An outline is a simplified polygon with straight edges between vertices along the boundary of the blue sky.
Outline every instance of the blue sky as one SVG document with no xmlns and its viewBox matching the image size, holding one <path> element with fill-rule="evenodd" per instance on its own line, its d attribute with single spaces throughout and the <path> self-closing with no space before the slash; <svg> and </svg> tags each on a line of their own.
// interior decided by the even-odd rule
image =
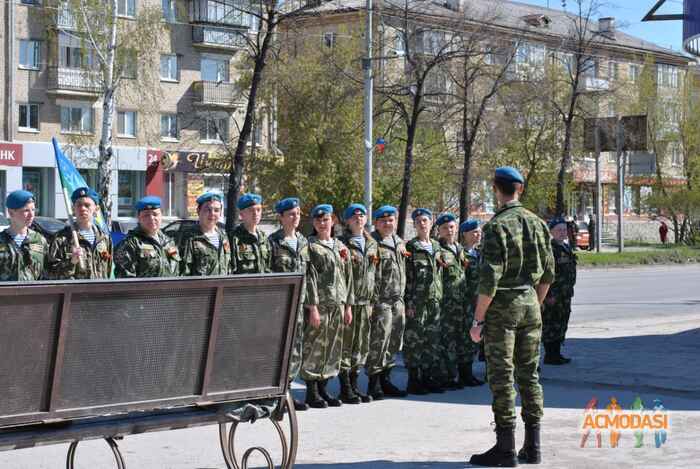
<svg viewBox="0 0 700 469">
<path fill-rule="evenodd" d="M 682 21 L 641 22 L 642 17 L 652 8 L 657 0 L 603 0 L 601 9 L 600 16 L 611 16 L 616 18 L 618 24 L 623 31 L 632 35 L 668 48 L 672 48 L 678 52 L 682 49 Z M 656 13 L 682 13 L 683 7 L 682 0 L 667 0 L 665 4 Z M 561 9 L 562 5 L 561 0 L 515 0 L 524 3 L 546 6 L 555 9 Z M 568 0 L 567 9 L 572 12 L 577 8 L 574 0 Z"/>
</svg>

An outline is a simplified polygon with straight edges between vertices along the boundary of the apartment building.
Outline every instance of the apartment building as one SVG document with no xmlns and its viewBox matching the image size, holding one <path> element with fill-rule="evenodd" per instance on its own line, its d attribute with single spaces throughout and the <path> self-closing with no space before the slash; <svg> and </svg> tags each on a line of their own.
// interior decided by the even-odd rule
<svg viewBox="0 0 700 469">
<path fill-rule="evenodd" d="M 223 158 L 224 142 L 235 142 L 236 130 L 243 120 L 246 102 L 236 83 L 241 74 L 240 59 L 259 23 L 255 16 L 242 12 L 235 0 L 118 0 L 119 21 L 134 21 L 145 8 L 162 9 L 162 33 L 149 59 L 134 65 L 117 92 L 114 131 L 114 159 L 111 191 L 114 217 L 134 216 L 133 203 L 145 194 L 160 195 L 164 201 L 164 215 L 174 217 L 187 217 L 196 215 L 195 198 L 205 190 L 225 191 L 230 164 Z M 55 137 L 91 186 L 96 186 L 97 151 L 102 117 L 102 96 L 96 58 L 76 28 L 76 12 L 59 0 L 19 0 L 5 3 L 0 13 L 2 28 L 0 114 L 0 204 L 4 204 L 6 193 L 22 187 L 35 193 L 39 214 L 63 218 L 67 215 L 50 140 Z M 249 145 L 255 147 L 266 146 L 269 122 L 262 112 Z"/>
<path fill-rule="evenodd" d="M 375 68 L 379 87 L 390 75 L 406 71 L 406 40 L 418 54 L 434 54 L 454 30 L 468 31 L 483 28 L 489 32 L 482 38 L 495 44 L 517 43 L 518 47 L 509 71 L 512 77 L 543 74 L 553 59 L 564 63 L 571 54 L 569 36 L 575 16 L 562 11 L 512 1 L 496 0 L 454 0 L 427 2 L 384 1 L 374 3 L 374 37 L 377 38 Z M 628 101 L 623 97 L 635 92 L 643 67 L 650 56 L 655 63 L 659 96 L 672 96 L 681 86 L 691 61 L 688 56 L 632 36 L 618 29 L 613 18 L 601 18 L 592 20 L 588 28 L 600 36 L 595 49 L 590 51 L 590 62 L 578 87 L 593 107 L 592 113 L 600 117 L 624 115 Z M 289 30 L 291 35 L 298 30 L 304 31 L 309 38 L 317 38 L 321 46 L 331 47 L 347 31 L 362 32 L 365 24 L 366 4 L 365 0 L 334 0 L 313 3 Z M 628 212 L 639 211 L 642 198 L 651 192 L 656 172 L 654 155 L 644 152 L 628 153 L 624 211 Z M 576 188 L 569 196 L 568 205 L 573 213 L 583 214 L 592 212 L 594 205 L 595 181 L 595 160 L 589 154 L 578 154 L 571 171 Z M 605 213 L 616 213 L 617 162 L 615 153 L 602 153 L 603 205 Z M 664 182 L 669 185 L 681 183 L 683 179 L 682 165 L 683 155 L 678 146 L 669 151 L 663 168 Z M 426 86 L 434 88 L 446 87 L 444 81 L 437 73 Z M 406 24 L 412 24 L 413 32 L 408 38 Z M 498 57 L 493 57 L 493 62 L 498 63 Z"/>
</svg>

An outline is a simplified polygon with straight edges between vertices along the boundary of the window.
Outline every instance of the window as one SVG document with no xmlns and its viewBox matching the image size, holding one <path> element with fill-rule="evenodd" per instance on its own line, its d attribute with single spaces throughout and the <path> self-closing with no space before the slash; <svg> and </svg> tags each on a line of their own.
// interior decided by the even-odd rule
<svg viewBox="0 0 700 469">
<path fill-rule="evenodd" d="M 179 81 L 179 74 L 178 59 L 177 55 L 173 54 L 162 54 L 160 58 L 160 74 L 161 80 L 170 81 Z"/>
<path fill-rule="evenodd" d="M 526 42 L 518 46 L 514 59 L 515 68 L 518 73 L 527 75 L 542 76 L 545 71 L 546 50 L 544 46 L 536 44 L 531 44 Z"/>
<path fill-rule="evenodd" d="M 135 4 L 136 0 L 117 0 L 118 5 L 117 12 L 119 16 L 132 17 L 132 19 L 135 15 Z"/>
<path fill-rule="evenodd" d="M 59 66 L 63 68 L 68 68 L 81 69 L 92 68 L 94 61 L 94 52 L 83 45 L 77 36 L 61 31 L 59 34 Z"/>
<path fill-rule="evenodd" d="M 683 162 L 683 158 L 679 146 L 675 145 L 674 144 L 671 150 L 671 161 L 672 165 L 678 167 L 682 166 Z"/>
<path fill-rule="evenodd" d="M 678 88 L 679 84 L 678 77 L 678 67 L 672 65 L 664 64 L 657 64 L 657 86 L 661 87 Z"/>
<path fill-rule="evenodd" d="M 123 78 L 133 79 L 137 79 L 137 67 L 138 61 L 136 51 L 128 50 L 123 57 L 123 62 L 121 68 L 121 73 Z"/>
<path fill-rule="evenodd" d="M 249 144 L 253 144 L 257 146 L 263 145 L 262 144 L 262 126 L 258 123 L 256 123 L 252 129 L 249 141 Z"/>
<path fill-rule="evenodd" d="M 118 136 L 123 137 L 136 137 L 137 127 L 137 115 L 135 111 L 117 111 L 117 130 Z"/>
<path fill-rule="evenodd" d="M 397 55 L 405 55 L 406 51 L 405 43 L 403 34 L 401 31 L 397 31 L 394 36 L 393 43 L 393 52 Z"/>
<path fill-rule="evenodd" d="M 629 78 L 632 83 L 636 83 L 639 81 L 640 73 L 641 73 L 640 66 L 636 64 L 630 64 L 629 67 Z"/>
<path fill-rule="evenodd" d="M 174 23 L 177 17 L 176 14 L 176 0 L 162 0 L 163 19 L 167 22 Z"/>
<path fill-rule="evenodd" d="M 21 3 L 27 5 L 39 5 L 39 0 L 21 0 Z"/>
<path fill-rule="evenodd" d="M 323 36 L 323 39 L 325 47 L 329 48 L 333 48 L 335 45 L 337 38 L 337 33 L 333 32 L 325 32 Z"/>
<path fill-rule="evenodd" d="M 35 40 L 20 40 L 20 68 L 38 70 L 40 67 L 40 42 Z"/>
<path fill-rule="evenodd" d="M 174 114 L 162 114 L 161 117 L 161 130 L 160 134 L 162 139 L 166 139 L 177 140 L 179 135 L 178 133 L 177 116 Z"/>
<path fill-rule="evenodd" d="M 68 133 L 93 133 L 93 109 L 88 105 L 72 105 L 68 106 L 60 106 L 61 124 L 61 132 Z"/>
<path fill-rule="evenodd" d="M 613 61 L 609 61 L 608 64 L 608 79 L 612 81 L 613 80 L 617 80 L 619 75 L 618 63 Z"/>
<path fill-rule="evenodd" d="M 583 60 L 582 67 L 582 71 L 583 75 L 589 78 L 600 78 L 600 65 L 599 60 L 588 57 Z"/>
<path fill-rule="evenodd" d="M 39 131 L 39 119 L 38 115 L 39 111 L 39 104 L 19 104 L 19 130 L 24 131 Z"/>
<path fill-rule="evenodd" d="M 229 59 L 218 58 L 214 57 L 202 57 L 201 62 L 201 76 L 203 81 L 224 82 L 229 82 Z"/>
<path fill-rule="evenodd" d="M 135 215 L 134 203 L 143 196 L 145 185 L 145 171 L 118 170 L 118 205 L 117 214 L 121 217 L 130 217 Z"/>
<path fill-rule="evenodd" d="M 200 131 L 200 140 L 206 142 L 220 142 L 228 139 L 228 118 L 224 117 L 219 118 L 213 117 L 204 117 L 202 120 L 202 125 Z"/>
</svg>

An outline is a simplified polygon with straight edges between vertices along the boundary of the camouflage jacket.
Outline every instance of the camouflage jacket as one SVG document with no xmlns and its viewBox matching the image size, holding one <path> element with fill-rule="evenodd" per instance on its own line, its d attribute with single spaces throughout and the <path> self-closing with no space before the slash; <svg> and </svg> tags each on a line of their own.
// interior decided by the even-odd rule
<svg viewBox="0 0 700 469">
<path fill-rule="evenodd" d="M 478 294 L 479 280 L 479 264 L 481 256 L 479 251 L 475 249 L 472 251 L 468 251 L 464 249 L 467 265 L 465 269 L 465 282 L 464 295 L 467 305 L 475 307 Z"/>
<path fill-rule="evenodd" d="M 407 253 L 404 242 L 397 235 L 392 235 L 394 242 L 393 246 L 382 241 L 381 236 L 377 231 L 372 233 L 372 237 L 377 244 L 377 248 L 379 260 L 375 273 L 375 285 L 374 304 L 392 304 L 403 299 L 406 286 L 406 255 Z"/>
<path fill-rule="evenodd" d="M 354 300 L 352 271 L 349 249 L 339 240 L 335 238 L 335 244 L 333 248 L 324 245 L 314 235 L 308 238 L 308 243 L 302 255 L 308 258 L 306 281 L 306 292 L 305 305 L 332 304 L 353 304 Z"/>
<path fill-rule="evenodd" d="M 232 274 L 240 274 L 269 273 L 270 269 L 271 254 L 267 236 L 262 230 L 256 229 L 257 237 L 248 232 L 241 223 L 233 230 L 231 238 L 232 248 L 231 258 L 232 260 Z"/>
<path fill-rule="evenodd" d="M 93 225 L 92 229 L 95 234 L 95 241 L 94 246 L 79 233 L 77 223 L 72 227 L 66 227 L 57 233 L 49 248 L 49 277 L 53 279 L 107 279 L 112 277 L 112 255 L 113 249 L 110 236 L 102 232 L 97 225 Z M 71 255 L 74 247 L 73 236 L 73 229 L 77 230 L 79 244 L 83 251 L 83 269 L 80 264 L 72 264 Z"/>
<path fill-rule="evenodd" d="M 465 269 L 468 264 L 466 253 L 462 246 L 458 244 L 454 244 L 454 249 L 448 246 L 444 240 L 440 240 L 440 259 L 439 263 L 442 269 L 443 301 L 444 305 L 448 303 L 453 304 L 464 305 L 466 298 L 465 284 L 466 280 L 465 275 Z"/>
<path fill-rule="evenodd" d="M 179 264 L 181 260 L 177 246 L 173 240 L 160 231 L 153 237 L 148 236 L 141 228 L 137 227 L 129 232 L 126 237 L 117 247 L 114 254 L 115 274 L 116 278 L 137 277 L 173 277 L 179 275 Z"/>
<path fill-rule="evenodd" d="M 231 273 L 231 249 L 227 235 L 220 228 L 215 227 L 220 239 L 218 250 L 202 232 L 200 225 L 197 225 L 184 234 L 179 245 L 179 250 L 181 259 L 180 266 L 180 275 L 185 276 L 202 276 L 227 275 Z"/>
<path fill-rule="evenodd" d="M 296 233 L 297 243 L 297 248 L 295 251 L 284 239 L 285 235 L 283 230 L 280 229 L 270 235 L 268 239 L 271 253 L 271 272 L 297 272 L 306 274 L 307 264 L 308 259 L 303 254 L 308 255 L 308 250 L 305 249 L 308 243 L 305 237 L 299 232 Z M 299 301 L 302 305 L 305 297 L 306 282 L 304 278 L 302 285 Z"/>
<path fill-rule="evenodd" d="M 576 282 L 577 266 L 577 256 L 571 249 L 568 244 L 562 243 L 552 240 L 552 246 L 555 264 L 555 279 L 548 293 L 548 296 L 555 297 L 568 297 L 570 298 L 574 296 L 574 287 Z"/>
<path fill-rule="evenodd" d="M 551 236 L 548 228 L 544 221 L 523 207 L 520 202 L 512 201 L 501 207 L 483 229 L 482 248 L 482 260 L 480 266 L 479 293 L 493 297 L 498 289 L 505 290 L 527 286 L 535 286 L 540 283 L 551 283 L 554 279 L 554 262 L 551 246 Z"/>
<path fill-rule="evenodd" d="M 407 281 L 405 295 L 405 301 L 407 309 L 413 309 L 430 301 L 434 301 L 441 302 L 443 294 L 442 283 L 441 251 L 439 243 L 431 238 L 430 242 L 432 243 L 433 253 L 431 254 L 421 246 L 418 238 L 413 238 L 406 246 L 408 256 L 406 268 L 406 275 Z"/>
<path fill-rule="evenodd" d="M 0 281 L 31 281 L 43 279 L 45 277 L 49 250 L 47 242 L 42 235 L 35 231 L 29 229 L 26 237 L 19 248 L 15 243 L 7 228 L 0 235 Z"/>
<path fill-rule="evenodd" d="M 350 255 L 353 279 L 354 299 L 353 304 L 360 305 L 366 305 L 373 304 L 375 300 L 375 274 L 377 266 L 379 263 L 377 243 L 372 237 L 364 233 L 365 243 L 365 248 L 364 252 L 356 241 L 352 240 L 352 234 L 346 231 L 340 239 L 350 251 Z"/>
</svg>

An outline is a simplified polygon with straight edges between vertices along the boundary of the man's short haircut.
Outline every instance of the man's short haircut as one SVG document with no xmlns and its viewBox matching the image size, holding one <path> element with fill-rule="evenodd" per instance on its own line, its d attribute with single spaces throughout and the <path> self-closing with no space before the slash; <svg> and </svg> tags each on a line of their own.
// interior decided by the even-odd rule
<svg viewBox="0 0 700 469">
<path fill-rule="evenodd" d="M 514 195 L 520 183 L 512 181 L 505 181 L 501 179 L 494 179 L 494 184 L 499 190 L 501 192 L 505 195 L 510 196 Z"/>
</svg>

